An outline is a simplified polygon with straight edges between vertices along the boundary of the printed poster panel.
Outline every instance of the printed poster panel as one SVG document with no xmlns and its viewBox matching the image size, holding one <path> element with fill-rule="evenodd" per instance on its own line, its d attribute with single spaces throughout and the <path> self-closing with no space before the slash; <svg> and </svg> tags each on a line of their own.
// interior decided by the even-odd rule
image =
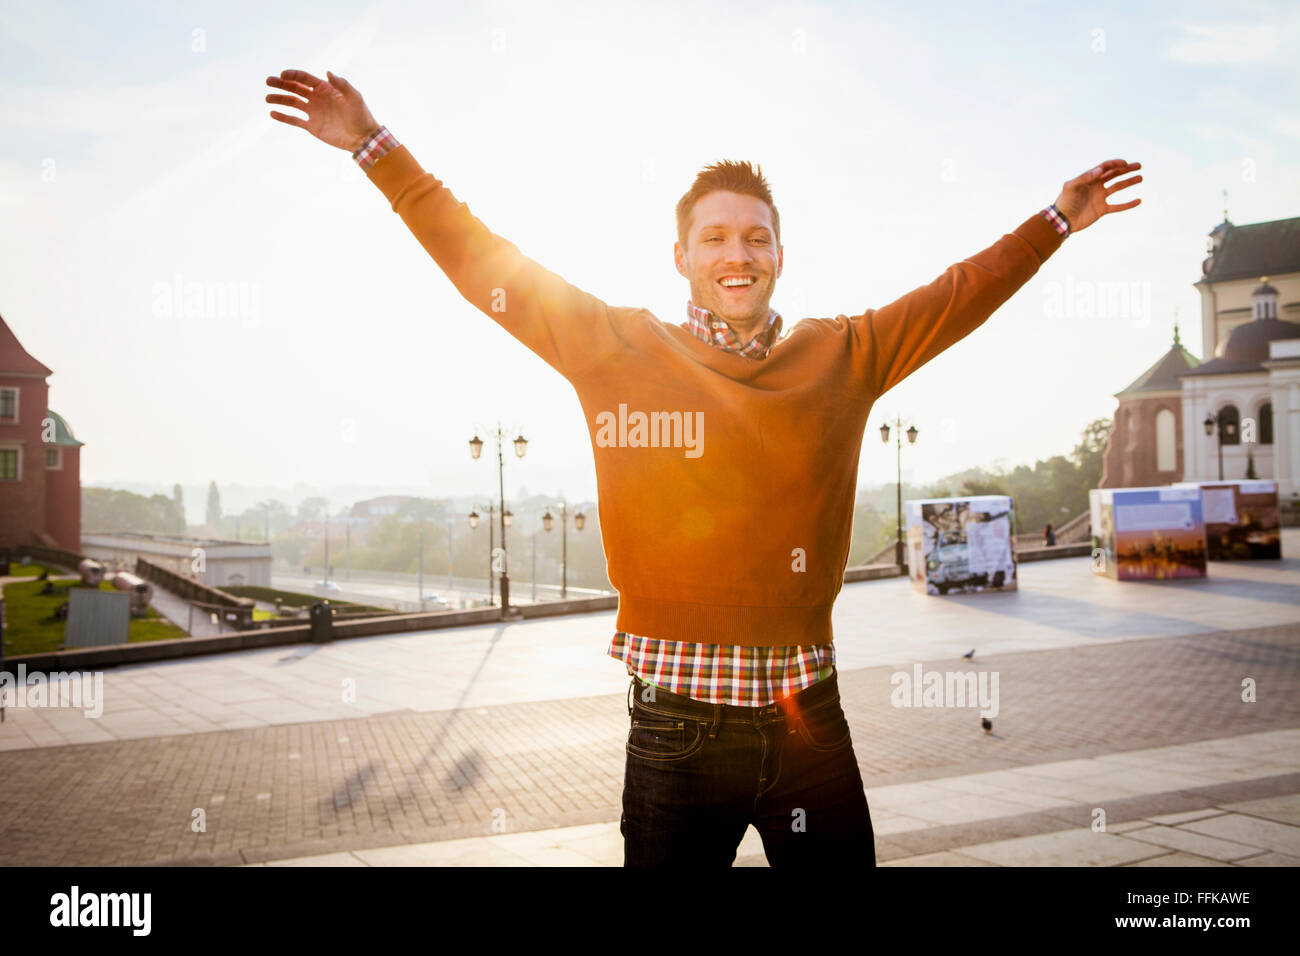
<svg viewBox="0 0 1300 956">
<path fill-rule="evenodd" d="M 1113 578 L 1117 578 L 1117 564 L 1115 559 L 1113 517 L 1113 511 L 1109 496 L 1104 489 L 1090 489 L 1089 495 L 1092 556 L 1092 571 Z"/>
<path fill-rule="evenodd" d="M 1277 482 L 1270 479 L 1245 479 L 1225 482 L 1181 482 L 1173 487 L 1199 487 L 1203 496 L 1207 554 L 1208 560 L 1233 560 L 1278 559 L 1282 558 Z"/>
<path fill-rule="evenodd" d="M 1232 488 L 1224 488 L 1202 487 L 1203 517 L 1207 525 L 1218 524 L 1235 525 L 1237 521 L 1235 495 Z"/>
<path fill-rule="evenodd" d="M 1200 488 L 1158 488 L 1094 489 L 1089 494 L 1099 497 L 1100 515 L 1099 527 L 1094 528 L 1094 571 L 1122 580 L 1158 580 L 1206 576 L 1206 545 Z"/>
<path fill-rule="evenodd" d="M 1010 496 L 991 495 L 907 501 L 909 556 L 909 575 L 915 586 L 923 586 L 927 593 L 940 595 L 966 591 L 1011 590 L 1016 589 L 1016 563 L 1014 553 L 1014 511 Z"/>
</svg>

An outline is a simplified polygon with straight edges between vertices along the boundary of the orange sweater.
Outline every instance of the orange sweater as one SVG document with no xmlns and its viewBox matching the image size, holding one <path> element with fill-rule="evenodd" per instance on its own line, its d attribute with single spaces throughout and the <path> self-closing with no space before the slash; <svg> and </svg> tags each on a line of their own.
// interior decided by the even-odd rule
<svg viewBox="0 0 1300 956">
<path fill-rule="evenodd" d="M 563 375 L 577 391 L 592 439 L 599 494 L 599 515 L 610 581 L 621 595 L 616 629 L 673 641 L 762 646 L 831 643 L 831 613 L 848 559 L 860 448 L 868 415 L 875 399 L 980 325 L 1036 272 L 1064 239 L 1039 212 L 988 248 L 948 268 L 940 277 L 884 307 L 834 319 L 804 318 L 760 362 L 718 349 L 643 309 L 611 306 L 542 267 L 486 227 L 402 145 L 375 163 L 366 173 L 463 296 Z"/>
</svg>

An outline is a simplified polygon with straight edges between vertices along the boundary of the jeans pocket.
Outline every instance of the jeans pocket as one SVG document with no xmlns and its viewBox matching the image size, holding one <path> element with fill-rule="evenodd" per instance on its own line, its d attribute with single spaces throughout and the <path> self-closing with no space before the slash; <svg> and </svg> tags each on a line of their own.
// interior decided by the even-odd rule
<svg viewBox="0 0 1300 956">
<path fill-rule="evenodd" d="M 850 744 L 850 728 L 841 706 L 839 697 L 824 702 L 806 711 L 801 711 L 794 717 L 800 737 L 811 749 L 819 751 L 836 751 Z"/>
<path fill-rule="evenodd" d="M 703 726 L 695 720 L 645 716 L 638 712 L 632 718 L 626 746 L 627 753 L 643 759 L 660 761 L 682 759 L 691 755 L 699 750 L 705 738 Z"/>
</svg>

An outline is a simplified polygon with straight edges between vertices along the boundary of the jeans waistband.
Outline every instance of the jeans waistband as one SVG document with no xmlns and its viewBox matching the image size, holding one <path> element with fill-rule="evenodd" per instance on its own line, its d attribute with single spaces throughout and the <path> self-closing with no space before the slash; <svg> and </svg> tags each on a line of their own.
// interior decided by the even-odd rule
<svg viewBox="0 0 1300 956">
<path fill-rule="evenodd" d="M 657 712 L 701 720 L 751 724 L 756 719 L 769 718 L 811 708 L 838 698 L 837 670 L 833 669 L 830 675 L 784 699 L 762 707 L 710 703 L 673 693 L 648 683 L 634 675 L 629 690 L 629 714 L 634 708 L 650 712 Z M 653 696 L 645 691 L 652 687 Z"/>
</svg>

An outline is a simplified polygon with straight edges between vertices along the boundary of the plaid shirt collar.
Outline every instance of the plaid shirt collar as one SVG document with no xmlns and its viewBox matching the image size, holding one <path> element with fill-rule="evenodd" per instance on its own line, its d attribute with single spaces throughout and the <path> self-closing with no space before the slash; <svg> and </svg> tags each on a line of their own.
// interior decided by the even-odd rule
<svg viewBox="0 0 1300 956">
<path fill-rule="evenodd" d="M 711 311 L 697 307 L 688 299 L 687 306 L 688 321 L 682 326 L 702 341 L 728 351 L 732 351 L 753 359 L 765 359 L 779 336 L 783 323 L 782 317 L 774 310 L 769 311 L 768 325 L 747 343 L 742 344 L 738 336 L 725 321 L 715 320 Z"/>
</svg>

